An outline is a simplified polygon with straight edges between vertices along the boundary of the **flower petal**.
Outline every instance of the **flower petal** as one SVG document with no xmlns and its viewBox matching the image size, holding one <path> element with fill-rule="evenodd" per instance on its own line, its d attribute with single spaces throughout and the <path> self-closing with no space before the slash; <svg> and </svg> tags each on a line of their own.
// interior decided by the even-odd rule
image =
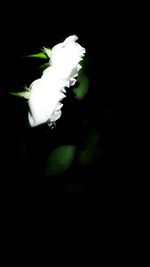
<svg viewBox="0 0 150 267">
<path fill-rule="evenodd" d="M 75 34 L 65 39 L 65 41 L 54 46 L 51 51 L 49 48 L 44 48 L 46 54 L 48 55 L 50 59 L 48 68 L 43 71 L 41 78 L 34 81 L 30 86 L 30 97 L 28 102 L 29 104 L 30 111 L 28 115 L 29 122 L 32 127 L 49 121 L 50 127 L 57 120 L 61 117 L 61 109 L 63 105 L 60 101 L 66 97 L 66 91 L 65 87 L 69 87 L 75 84 L 78 73 L 81 68 L 80 61 L 82 60 L 85 53 L 85 49 L 80 45 L 76 42 L 78 38 Z"/>
</svg>

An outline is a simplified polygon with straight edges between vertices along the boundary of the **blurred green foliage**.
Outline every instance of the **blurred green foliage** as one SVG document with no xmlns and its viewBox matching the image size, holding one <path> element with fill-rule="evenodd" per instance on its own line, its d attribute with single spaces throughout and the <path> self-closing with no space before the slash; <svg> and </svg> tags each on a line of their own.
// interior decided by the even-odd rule
<svg viewBox="0 0 150 267">
<path fill-rule="evenodd" d="M 90 132 L 85 142 L 85 147 L 80 151 L 79 156 L 79 160 L 81 164 L 87 164 L 99 157 L 101 152 L 103 152 L 99 149 L 100 139 L 100 134 L 98 130 L 94 130 Z"/>
<path fill-rule="evenodd" d="M 99 159 L 97 158 L 101 156 L 102 150 L 100 147 L 100 134 L 98 130 L 94 128 L 87 136 L 85 140 L 84 147 L 79 152 L 79 154 L 76 154 L 77 150 L 76 151 L 77 145 L 64 145 L 60 146 L 53 150 L 47 158 L 45 168 L 45 175 L 48 176 L 56 176 L 60 175 L 65 171 L 71 168 L 75 158 L 78 160 L 79 165 L 84 165 L 88 164 L 94 160 Z"/>
<path fill-rule="evenodd" d="M 85 96 L 88 91 L 89 85 L 89 80 L 86 74 L 85 75 L 83 71 L 80 71 L 78 77 L 79 86 L 73 89 L 74 93 L 75 93 L 75 97 L 80 100 L 82 100 Z"/>
<path fill-rule="evenodd" d="M 45 175 L 48 176 L 50 175 L 55 176 L 60 174 L 68 169 L 71 165 L 74 159 L 76 147 L 75 145 L 65 145 L 57 147 L 54 151 L 53 149 L 53 151 L 48 158 L 46 162 L 45 171 Z"/>
</svg>

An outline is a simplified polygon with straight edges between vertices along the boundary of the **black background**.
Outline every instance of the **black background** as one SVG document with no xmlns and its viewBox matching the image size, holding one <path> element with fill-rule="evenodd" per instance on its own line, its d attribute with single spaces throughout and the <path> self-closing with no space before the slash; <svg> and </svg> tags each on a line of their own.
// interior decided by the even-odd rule
<svg viewBox="0 0 150 267">
<path fill-rule="evenodd" d="M 123 41 L 119 38 L 121 29 L 116 28 L 115 18 L 111 19 L 102 4 L 98 6 L 92 6 L 87 4 L 82 6 L 78 3 L 63 4 L 57 3 L 50 4 L 42 3 L 30 4 L 22 2 L 15 8 L 10 6 L 1 10 L 4 16 L 1 20 L 1 87 L 0 91 L 1 103 L 1 183 L 18 188 L 29 187 L 46 186 L 53 195 L 53 192 L 66 197 L 78 197 L 87 198 L 92 195 L 99 196 L 105 192 L 109 193 L 116 192 L 116 188 L 120 187 L 120 194 L 123 190 L 123 180 L 122 182 L 123 170 L 121 169 L 122 161 L 120 154 L 121 149 L 120 126 L 121 122 L 120 113 L 121 99 L 120 92 L 120 88 L 124 89 L 124 79 L 122 79 L 122 72 L 115 61 L 117 49 Z M 32 130 L 27 124 L 27 106 L 23 100 L 10 95 L 9 92 L 17 90 L 26 84 L 29 85 L 40 73 L 37 67 L 38 61 L 25 58 L 22 56 L 38 52 L 42 46 L 52 46 L 73 34 L 78 35 L 80 44 L 86 48 L 88 60 L 87 74 L 90 82 L 89 92 L 83 102 L 77 103 L 71 94 L 68 96 L 64 110 L 64 115 L 58 122 L 55 129 L 51 132 L 45 125 Z M 103 155 L 98 160 L 83 168 L 78 165 L 74 166 L 67 174 L 56 177 L 47 178 L 42 175 L 41 164 L 48 146 L 52 148 L 60 144 L 77 143 L 81 146 L 90 127 L 96 127 L 101 132 L 101 144 L 103 151 Z M 84 115 L 90 123 L 85 128 L 81 126 L 81 119 Z M 68 184 L 76 184 L 76 189 L 68 188 Z"/>
</svg>

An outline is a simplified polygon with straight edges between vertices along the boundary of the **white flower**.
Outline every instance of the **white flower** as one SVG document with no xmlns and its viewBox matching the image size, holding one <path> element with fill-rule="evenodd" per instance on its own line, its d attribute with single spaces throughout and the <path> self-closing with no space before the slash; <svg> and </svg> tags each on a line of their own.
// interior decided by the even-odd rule
<svg viewBox="0 0 150 267">
<path fill-rule="evenodd" d="M 76 42 L 78 38 L 75 34 L 66 38 L 64 42 L 58 44 L 52 48 L 52 50 L 45 48 L 45 51 L 50 58 L 49 63 L 49 67 L 43 71 L 42 77 L 39 79 L 34 81 L 30 86 L 30 96 L 28 102 L 30 110 L 28 116 L 30 125 L 33 127 L 41 124 L 47 122 L 51 126 L 55 121 L 59 119 L 61 115 L 61 109 L 62 105 L 61 100 L 66 96 L 65 94 L 66 90 L 65 87 L 69 87 L 75 84 L 77 75 L 78 77 L 78 72 L 81 68 L 80 61 L 82 60 L 85 53 L 85 49 Z"/>
</svg>

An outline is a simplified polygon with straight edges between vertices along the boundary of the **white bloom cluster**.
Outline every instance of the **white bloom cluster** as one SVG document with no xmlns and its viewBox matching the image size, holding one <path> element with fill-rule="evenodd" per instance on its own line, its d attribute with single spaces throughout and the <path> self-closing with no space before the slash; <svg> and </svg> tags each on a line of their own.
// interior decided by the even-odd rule
<svg viewBox="0 0 150 267">
<path fill-rule="evenodd" d="M 82 60 L 85 53 L 85 49 L 80 45 L 76 42 L 78 38 L 75 34 L 65 39 L 65 41 L 56 45 L 50 50 L 46 48 L 45 51 L 50 59 L 48 68 L 44 70 L 42 75 L 40 79 L 35 80 L 30 86 L 30 96 L 28 102 L 30 110 L 28 116 L 30 125 L 33 127 L 41 124 L 47 122 L 50 126 L 54 124 L 56 120 L 58 120 L 61 116 L 61 109 L 63 105 L 60 101 L 66 96 L 65 94 L 66 90 L 65 87 L 69 87 L 75 84 L 77 75 L 78 77 L 78 72 L 81 68 L 80 61 Z"/>
</svg>

